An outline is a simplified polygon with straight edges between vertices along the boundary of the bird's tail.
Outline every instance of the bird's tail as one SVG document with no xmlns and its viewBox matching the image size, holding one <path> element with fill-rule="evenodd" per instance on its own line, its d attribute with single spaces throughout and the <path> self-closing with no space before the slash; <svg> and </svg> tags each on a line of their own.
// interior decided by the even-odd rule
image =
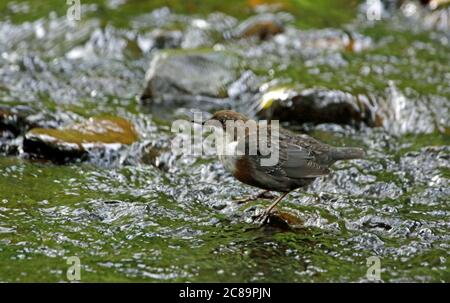
<svg viewBox="0 0 450 303">
<path fill-rule="evenodd" d="M 365 157 L 365 153 L 363 149 L 362 148 L 344 147 L 340 147 L 338 148 L 334 148 L 331 153 L 331 157 L 336 161 L 341 160 L 360 159 Z"/>
</svg>

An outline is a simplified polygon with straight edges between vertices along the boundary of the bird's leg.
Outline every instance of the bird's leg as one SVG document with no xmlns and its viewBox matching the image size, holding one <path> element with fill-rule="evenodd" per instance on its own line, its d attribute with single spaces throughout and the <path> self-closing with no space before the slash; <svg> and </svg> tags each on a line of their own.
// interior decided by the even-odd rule
<svg viewBox="0 0 450 303">
<path fill-rule="evenodd" d="M 289 192 L 285 192 L 277 198 L 274 201 L 269 207 L 256 217 L 256 220 L 261 222 L 261 224 L 263 224 L 267 223 L 269 216 L 272 211 L 277 205 Z"/>
<path fill-rule="evenodd" d="M 274 195 L 270 194 L 270 190 L 266 190 L 256 195 L 250 195 L 250 196 L 235 200 L 234 202 L 240 204 L 248 202 L 257 200 L 258 199 L 274 199 L 275 197 Z"/>
</svg>

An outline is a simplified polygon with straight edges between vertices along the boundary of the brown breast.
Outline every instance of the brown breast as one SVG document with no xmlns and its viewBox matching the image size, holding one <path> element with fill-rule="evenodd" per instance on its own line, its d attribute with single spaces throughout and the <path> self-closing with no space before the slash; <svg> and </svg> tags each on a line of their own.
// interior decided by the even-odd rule
<svg viewBox="0 0 450 303">
<path fill-rule="evenodd" d="M 252 164 L 248 157 L 245 156 L 236 161 L 236 168 L 233 174 L 234 177 L 240 181 L 246 184 L 257 187 L 261 188 L 265 188 L 253 177 L 254 175 L 254 169 Z"/>
</svg>

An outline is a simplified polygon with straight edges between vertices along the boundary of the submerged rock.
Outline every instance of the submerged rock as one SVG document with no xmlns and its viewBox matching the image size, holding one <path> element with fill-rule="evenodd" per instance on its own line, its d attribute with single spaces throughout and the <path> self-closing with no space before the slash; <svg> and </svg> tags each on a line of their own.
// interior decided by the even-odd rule
<svg viewBox="0 0 450 303">
<path fill-rule="evenodd" d="M 320 123 L 357 124 L 364 123 L 370 126 L 378 126 L 376 114 L 372 109 L 372 106 L 367 98 L 360 97 L 356 97 L 348 93 L 336 90 L 328 90 L 319 88 L 315 88 L 300 90 L 293 87 L 279 87 L 271 89 L 264 93 L 259 101 L 259 108 L 257 114 L 260 118 L 269 119 L 276 119 L 296 123 L 305 123 L 309 122 L 316 123 Z"/>
<path fill-rule="evenodd" d="M 116 117 L 100 117 L 98 118 L 91 118 L 84 122 L 79 124 L 75 124 L 63 129 L 37 128 L 31 129 L 25 136 L 23 143 L 23 150 L 31 155 L 59 162 L 64 162 L 79 159 L 86 159 L 89 154 L 89 150 L 103 149 L 110 145 L 127 145 L 131 144 L 137 140 L 138 136 L 132 124 L 124 119 Z"/>
<path fill-rule="evenodd" d="M 145 78 L 145 88 L 141 98 L 154 100 L 158 99 L 171 100 L 181 96 L 202 97 L 223 98 L 227 97 L 227 86 L 233 82 L 238 76 L 239 60 L 234 56 L 227 52 L 213 51 L 165 51 L 157 54 L 151 62 Z"/>
</svg>

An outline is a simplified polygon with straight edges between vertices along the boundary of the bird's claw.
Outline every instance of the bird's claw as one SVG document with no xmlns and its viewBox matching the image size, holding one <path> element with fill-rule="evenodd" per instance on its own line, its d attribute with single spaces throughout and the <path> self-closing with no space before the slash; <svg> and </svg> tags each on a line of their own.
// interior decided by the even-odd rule
<svg viewBox="0 0 450 303">
<path fill-rule="evenodd" d="M 267 210 L 267 209 L 262 212 L 258 214 L 256 214 L 253 218 L 255 222 L 260 224 L 261 226 L 266 224 L 270 221 L 269 220 L 271 213 L 272 212 Z"/>
</svg>

